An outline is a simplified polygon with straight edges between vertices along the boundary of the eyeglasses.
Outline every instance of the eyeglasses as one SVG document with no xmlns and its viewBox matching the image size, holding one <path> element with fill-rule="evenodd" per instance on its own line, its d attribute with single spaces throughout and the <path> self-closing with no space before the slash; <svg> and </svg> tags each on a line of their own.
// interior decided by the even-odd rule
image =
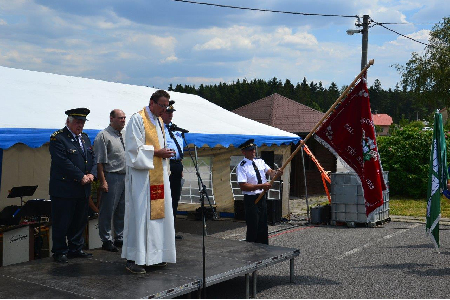
<svg viewBox="0 0 450 300">
<path fill-rule="evenodd" d="M 168 105 L 163 105 L 156 102 L 153 102 L 162 108 L 165 109 L 167 109 Z"/>
</svg>

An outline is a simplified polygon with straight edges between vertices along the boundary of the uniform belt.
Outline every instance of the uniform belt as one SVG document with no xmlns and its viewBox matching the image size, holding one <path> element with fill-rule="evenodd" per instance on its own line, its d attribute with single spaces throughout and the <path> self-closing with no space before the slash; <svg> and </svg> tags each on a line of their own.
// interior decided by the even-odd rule
<svg viewBox="0 0 450 300">
<path fill-rule="evenodd" d="M 172 162 L 175 163 L 180 163 L 183 161 L 180 159 L 170 159 L 171 164 Z"/>
</svg>

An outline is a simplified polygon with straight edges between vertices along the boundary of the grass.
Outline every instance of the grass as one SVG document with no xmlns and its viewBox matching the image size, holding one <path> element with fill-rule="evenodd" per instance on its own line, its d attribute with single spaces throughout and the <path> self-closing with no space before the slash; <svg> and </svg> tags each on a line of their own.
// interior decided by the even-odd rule
<svg viewBox="0 0 450 300">
<path fill-rule="evenodd" d="M 415 217 L 425 217 L 426 213 L 427 201 L 424 199 L 409 199 L 405 198 L 391 197 L 389 203 L 390 215 L 414 216 Z M 450 218 L 450 200 L 445 197 L 441 197 L 441 217 L 446 218 Z"/>
</svg>

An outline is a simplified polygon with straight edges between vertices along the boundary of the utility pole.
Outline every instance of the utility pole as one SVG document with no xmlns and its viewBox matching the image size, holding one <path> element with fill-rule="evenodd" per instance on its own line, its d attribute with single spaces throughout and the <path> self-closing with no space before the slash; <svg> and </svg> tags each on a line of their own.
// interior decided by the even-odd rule
<svg viewBox="0 0 450 300">
<path fill-rule="evenodd" d="M 358 19 L 355 25 L 358 27 L 362 27 L 362 29 L 350 29 L 346 31 L 348 35 L 352 35 L 356 33 L 362 33 L 362 50 L 361 65 L 361 69 L 362 71 L 367 64 L 368 44 L 368 39 L 369 19 L 369 15 L 363 15 L 363 22 L 361 25 L 359 16 L 357 19 Z"/>
<path fill-rule="evenodd" d="M 369 19 L 369 15 L 363 15 L 363 22 L 362 27 L 363 27 L 361 31 L 362 35 L 362 49 L 361 66 L 361 70 L 363 70 L 367 63 L 368 47 L 368 31 Z"/>
</svg>

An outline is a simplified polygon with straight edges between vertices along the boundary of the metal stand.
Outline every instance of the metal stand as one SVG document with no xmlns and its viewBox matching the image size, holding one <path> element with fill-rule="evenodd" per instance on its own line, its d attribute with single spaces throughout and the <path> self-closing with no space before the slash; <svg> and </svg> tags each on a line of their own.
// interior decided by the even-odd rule
<svg viewBox="0 0 450 300">
<path fill-rule="evenodd" d="M 311 221 L 310 214 L 310 210 L 308 198 L 307 185 L 306 177 L 305 164 L 303 150 L 303 146 L 301 149 L 301 153 L 303 169 L 304 180 L 305 192 L 305 196 L 307 208 L 307 222 L 310 223 Z"/>
<path fill-rule="evenodd" d="M 193 157 L 190 148 L 188 148 L 188 151 L 196 171 L 196 175 L 198 180 L 198 184 L 200 197 L 201 207 L 201 216 L 203 225 L 202 228 L 202 253 L 203 265 L 202 288 L 202 292 L 201 294 L 203 299 L 206 299 L 206 264 L 205 237 L 207 234 L 206 226 L 205 203 L 205 196 L 212 210 L 213 208 L 206 190 L 206 186 L 204 185 L 198 169 L 198 161 L 197 148 L 194 144 L 195 161 Z M 188 145 L 183 132 L 182 135 L 185 145 Z M 216 219 L 218 218 L 216 213 L 213 209 L 213 218 Z"/>
</svg>

